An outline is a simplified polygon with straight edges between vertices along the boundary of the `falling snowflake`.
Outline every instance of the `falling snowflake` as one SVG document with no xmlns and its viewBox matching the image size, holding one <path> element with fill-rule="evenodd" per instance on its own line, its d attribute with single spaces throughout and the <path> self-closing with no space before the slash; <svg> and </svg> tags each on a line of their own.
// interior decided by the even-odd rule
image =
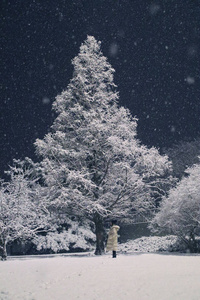
<svg viewBox="0 0 200 300">
<path fill-rule="evenodd" d="M 173 134 L 176 130 L 175 126 L 171 126 L 170 131 L 171 129 L 171 131 Z"/>
<path fill-rule="evenodd" d="M 155 15 L 159 12 L 160 8 L 161 7 L 157 4 L 151 4 L 149 7 L 149 11 L 151 15 Z"/>
<path fill-rule="evenodd" d="M 48 105 L 50 103 L 50 99 L 48 97 L 44 97 L 42 100 L 42 102 L 44 105 Z"/>
<path fill-rule="evenodd" d="M 195 78 L 191 76 L 189 76 L 186 78 L 186 82 L 190 85 L 194 84 L 195 82 Z"/>
<path fill-rule="evenodd" d="M 113 43 L 110 45 L 109 52 L 111 56 L 116 56 L 118 52 L 118 45 L 116 43 Z"/>
</svg>

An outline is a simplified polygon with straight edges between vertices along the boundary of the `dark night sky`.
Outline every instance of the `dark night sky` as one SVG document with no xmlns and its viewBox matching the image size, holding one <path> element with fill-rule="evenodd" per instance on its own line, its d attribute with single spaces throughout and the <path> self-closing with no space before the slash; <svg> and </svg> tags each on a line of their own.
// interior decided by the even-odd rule
<svg viewBox="0 0 200 300">
<path fill-rule="evenodd" d="M 37 137 L 42 138 L 48 130 L 54 119 L 51 109 L 51 105 L 56 95 L 66 88 L 72 75 L 71 59 L 78 54 L 80 45 L 86 38 L 87 34 L 92 35 L 98 40 L 102 41 L 102 51 L 116 71 L 115 79 L 120 95 L 120 103 L 130 109 L 133 115 L 138 117 L 138 137 L 144 144 L 161 148 L 169 146 L 182 139 L 193 139 L 200 136 L 200 1 L 190 0 L 87 0 L 1 0 L 0 9 L 0 56 L 1 60 L 0 69 L 1 74 L 0 143 L 0 174 L 14 158 L 23 158 L 27 155 L 35 160 L 33 143 Z"/>
</svg>

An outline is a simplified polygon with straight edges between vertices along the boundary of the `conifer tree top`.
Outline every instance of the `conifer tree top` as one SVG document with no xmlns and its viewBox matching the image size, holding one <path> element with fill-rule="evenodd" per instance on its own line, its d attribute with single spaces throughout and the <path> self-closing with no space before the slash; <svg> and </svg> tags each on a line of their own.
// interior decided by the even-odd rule
<svg viewBox="0 0 200 300">
<path fill-rule="evenodd" d="M 118 99 L 118 94 L 116 91 L 116 86 L 113 80 L 113 74 L 115 71 L 109 63 L 106 58 L 103 54 L 101 50 L 101 42 L 96 40 L 93 36 L 87 36 L 87 38 L 81 46 L 79 54 L 72 60 L 72 62 L 74 69 L 73 76 L 66 90 L 60 95 L 57 98 L 53 105 L 53 109 L 59 113 L 63 111 L 64 107 L 68 107 L 67 102 L 71 104 L 77 103 L 81 104 L 85 103 L 89 107 L 91 103 L 101 103 L 106 105 L 109 103 L 116 103 Z"/>
</svg>

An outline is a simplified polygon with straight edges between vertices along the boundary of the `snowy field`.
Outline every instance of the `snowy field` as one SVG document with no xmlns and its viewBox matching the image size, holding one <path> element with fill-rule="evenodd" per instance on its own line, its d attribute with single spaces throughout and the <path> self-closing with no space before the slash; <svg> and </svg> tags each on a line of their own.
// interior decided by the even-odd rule
<svg viewBox="0 0 200 300">
<path fill-rule="evenodd" d="M 66 300 L 82 299 L 85 300 L 158 300 L 174 300 L 178 299 L 183 300 L 200 300 L 200 256 L 196 255 L 190 255 L 150 254 L 119 254 L 115 260 L 108 254 L 98 257 L 91 255 L 85 255 L 73 256 L 61 255 L 49 257 L 29 257 L 9 258 L 8 261 L 0 262 L 0 300 L 6 300 Z"/>
</svg>

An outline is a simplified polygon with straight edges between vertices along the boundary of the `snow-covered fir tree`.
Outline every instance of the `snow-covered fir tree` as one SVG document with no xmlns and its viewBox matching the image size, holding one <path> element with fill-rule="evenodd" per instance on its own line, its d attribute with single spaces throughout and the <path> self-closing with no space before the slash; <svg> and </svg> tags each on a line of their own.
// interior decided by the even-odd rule
<svg viewBox="0 0 200 300">
<path fill-rule="evenodd" d="M 186 170 L 187 176 L 183 177 L 181 181 L 177 185 L 177 186 L 169 191 L 169 196 L 164 198 L 161 204 L 159 211 L 154 218 L 151 223 L 151 227 L 154 231 L 167 232 L 177 235 L 179 238 L 191 252 L 200 252 L 200 247 L 198 239 L 200 232 L 200 168 L 200 164 L 197 164 Z"/>
<path fill-rule="evenodd" d="M 95 226 L 95 230 L 97 243 L 96 248 L 96 254 L 100 254 L 104 249 L 104 220 L 114 218 L 130 220 L 132 212 L 144 212 L 152 207 L 155 194 L 160 192 L 164 181 L 169 183 L 168 172 L 171 166 L 166 156 L 161 156 L 156 148 L 149 149 L 141 144 L 136 137 L 137 120 L 133 118 L 128 110 L 118 105 L 118 94 L 113 79 L 114 70 L 103 55 L 100 48 L 101 43 L 96 41 L 94 37 L 89 36 L 81 46 L 79 54 L 72 61 L 74 68 L 73 76 L 66 90 L 58 96 L 53 104 L 53 110 L 58 114 L 49 132 L 42 140 L 38 139 L 35 144 L 37 153 L 42 157 L 41 168 L 49 193 L 49 206 L 67 217 L 72 216 L 90 220 Z"/>
<path fill-rule="evenodd" d="M 49 214 L 44 204 L 41 200 L 42 196 L 42 187 L 38 184 L 36 179 L 31 176 L 32 170 L 28 169 L 24 170 L 20 161 L 14 159 L 14 166 L 11 167 L 7 173 L 10 177 L 10 181 L 6 182 L 1 181 L 0 190 L 0 249 L 2 253 L 2 258 L 6 260 L 7 254 L 6 250 L 7 244 L 17 240 L 24 240 L 36 237 L 39 232 L 42 232 L 49 227 Z"/>
</svg>

